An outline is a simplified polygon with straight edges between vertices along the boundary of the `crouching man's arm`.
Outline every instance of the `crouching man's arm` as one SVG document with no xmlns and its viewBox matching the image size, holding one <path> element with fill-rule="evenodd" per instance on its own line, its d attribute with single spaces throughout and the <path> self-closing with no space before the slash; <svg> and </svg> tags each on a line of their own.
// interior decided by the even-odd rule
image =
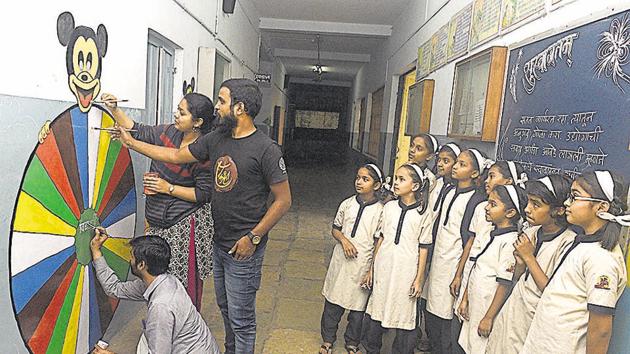
<svg viewBox="0 0 630 354">
<path fill-rule="evenodd" d="M 90 243 L 90 247 L 93 261 L 97 277 L 102 286 L 104 291 L 110 296 L 122 299 L 126 299 L 140 301 L 144 301 L 143 295 L 146 289 L 146 285 L 140 278 L 132 281 L 120 281 L 112 269 L 108 265 L 100 250 L 102 246 L 109 237 L 102 228 L 96 228 L 96 234 Z"/>
</svg>

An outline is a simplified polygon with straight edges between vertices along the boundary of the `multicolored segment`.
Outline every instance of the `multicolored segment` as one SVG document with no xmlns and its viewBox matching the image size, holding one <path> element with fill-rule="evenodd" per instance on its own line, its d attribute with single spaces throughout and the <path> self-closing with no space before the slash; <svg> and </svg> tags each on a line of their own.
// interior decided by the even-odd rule
<svg viewBox="0 0 630 354">
<path fill-rule="evenodd" d="M 37 146 L 26 169 L 14 213 L 11 241 L 11 285 L 13 301 L 20 329 L 25 342 L 33 353 L 86 353 L 102 337 L 114 314 L 118 301 L 107 296 L 96 278 L 88 246 L 97 225 L 107 227 L 111 236 L 103 246 L 104 258 L 123 282 L 128 277 L 130 256 L 127 241 L 134 235 L 136 206 L 136 198 L 133 168 L 128 150 L 118 142 L 111 140 L 108 133 L 91 129 L 94 127 L 112 127 L 114 120 L 96 105 L 87 114 L 72 106 L 52 122 L 50 133 L 44 142 Z"/>
</svg>

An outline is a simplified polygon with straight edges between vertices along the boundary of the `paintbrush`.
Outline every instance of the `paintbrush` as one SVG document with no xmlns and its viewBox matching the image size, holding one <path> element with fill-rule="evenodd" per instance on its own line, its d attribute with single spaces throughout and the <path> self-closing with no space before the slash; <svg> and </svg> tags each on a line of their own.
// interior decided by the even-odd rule
<svg viewBox="0 0 630 354">
<path fill-rule="evenodd" d="M 126 99 L 108 100 L 107 101 L 94 99 L 94 100 L 91 101 L 94 103 L 101 104 L 112 103 L 116 103 L 127 102 L 130 100 Z"/>
<path fill-rule="evenodd" d="M 112 132 L 118 132 L 118 129 L 116 128 L 108 128 L 92 127 L 92 129 L 97 130 Z M 130 132 L 137 132 L 137 130 L 133 129 L 124 129 L 125 131 Z"/>
</svg>

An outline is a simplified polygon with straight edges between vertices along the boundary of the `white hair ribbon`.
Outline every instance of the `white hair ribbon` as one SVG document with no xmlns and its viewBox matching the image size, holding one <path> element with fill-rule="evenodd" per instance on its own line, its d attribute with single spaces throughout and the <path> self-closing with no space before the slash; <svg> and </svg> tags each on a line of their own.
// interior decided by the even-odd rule
<svg viewBox="0 0 630 354">
<path fill-rule="evenodd" d="M 601 211 L 597 213 L 597 216 L 601 219 L 612 222 L 616 222 L 622 226 L 630 227 L 630 215 L 622 215 L 616 216 L 607 212 L 606 212 Z"/>
<path fill-rule="evenodd" d="M 608 171 L 595 171 L 595 175 L 600 186 L 600 187 L 609 201 L 612 202 L 614 199 L 614 182 L 611 173 Z"/>
<path fill-rule="evenodd" d="M 488 168 L 494 164 L 494 161 L 491 160 L 483 157 L 481 153 L 477 150 L 473 148 L 472 148 L 468 150 L 472 153 L 476 160 L 479 167 L 479 170 L 480 174 L 482 173 Z"/>
<path fill-rule="evenodd" d="M 518 214 L 521 215 L 521 210 L 520 203 L 516 189 L 516 187 L 512 185 L 504 185 L 504 186 L 508 192 L 509 196 L 516 208 Z"/>
<path fill-rule="evenodd" d="M 405 164 L 413 168 L 420 178 L 423 184 L 426 178 L 422 168 L 417 165 L 413 163 L 408 163 L 410 164 Z"/>
<path fill-rule="evenodd" d="M 432 142 L 433 146 L 433 151 L 434 153 L 438 151 L 440 146 L 439 145 L 438 141 L 433 135 L 426 133 L 426 136 L 428 136 Z"/>
<path fill-rule="evenodd" d="M 551 179 L 547 176 L 537 180 L 540 182 L 553 194 L 553 196 L 557 198 L 558 197 L 553 186 Z"/>
<path fill-rule="evenodd" d="M 383 179 L 382 174 L 379 168 L 375 164 L 370 163 L 365 165 L 366 166 L 368 166 L 372 168 L 376 173 L 379 179 L 379 182 L 383 183 Z"/>
<path fill-rule="evenodd" d="M 527 173 L 521 173 L 520 177 L 517 173 L 516 165 L 515 162 L 511 161 L 506 161 L 510 171 L 511 177 L 512 179 L 514 184 L 519 186 L 523 188 L 525 187 L 525 182 L 528 180 Z"/>
<path fill-rule="evenodd" d="M 461 150 L 459 146 L 454 143 L 448 143 L 444 145 L 447 146 L 455 153 L 455 154 L 457 158 L 461 152 Z"/>
</svg>

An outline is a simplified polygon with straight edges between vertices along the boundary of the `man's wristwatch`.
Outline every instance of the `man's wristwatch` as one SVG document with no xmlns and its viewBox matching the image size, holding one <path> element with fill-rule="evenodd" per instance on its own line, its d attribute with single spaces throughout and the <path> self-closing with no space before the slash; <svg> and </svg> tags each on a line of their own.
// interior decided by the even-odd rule
<svg viewBox="0 0 630 354">
<path fill-rule="evenodd" d="M 172 184 L 170 184 L 168 188 L 168 193 L 171 194 L 174 192 L 175 186 Z"/>
<path fill-rule="evenodd" d="M 247 234 L 247 235 L 250 239 L 254 245 L 258 245 L 261 241 L 261 236 L 256 234 L 252 231 L 249 231 Z"/>
</svg>

